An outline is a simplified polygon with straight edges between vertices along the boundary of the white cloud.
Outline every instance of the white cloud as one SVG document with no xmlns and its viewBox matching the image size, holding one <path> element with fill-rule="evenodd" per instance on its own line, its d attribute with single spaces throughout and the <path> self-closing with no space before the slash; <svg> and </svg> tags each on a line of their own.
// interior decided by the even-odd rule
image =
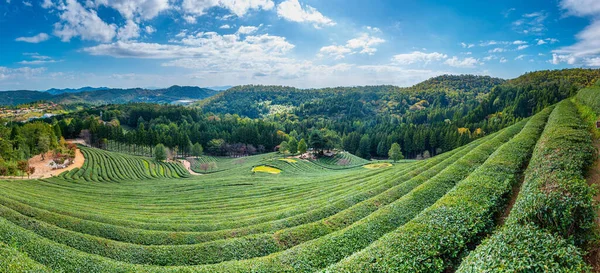
<svg viewBox="0 0 600 273">
<path fill-rule="evenodd" d="M 32 7 L 32 6 L 31 2 L 27 1 L 23 1 L 23 3 L 22 1 L 23 5 L 30 7 Z"/>
<path fill-rule="evenodd" d="M 103 44 L 82 49 L 86 52 L 93 55 L 100 55 L 111 56 L 119 58 L 139 58 L 162 59 L 185 58 L 212 58 L 216 59 L 225 58 L 235 59 L 247 56 L 258 60 L 262 57 L 268 59 L 272 56 L 281 56 L 295 47 L 283 37 L 266 34 L 255 36 L 246 36 L 242 39 L 239 35 L 220 35 L 214 32 L 207 32 L 193 35 L 189 35 L 177 40 L 178 44 L 162 44 L 154 43 L 118 42 L 107 44 Z"/>
<path fill-rule="evenodd" d="M 70 41 L 73 37 L 80 37 L 84 40 L 89 40 L 103 42 L 110 42 L 116 35 L 117 26 L 114 24 L 108 24 L 101 19 L 94 10 L 87 10 L 76 0 L 66 0 L 66 3 L 59 6 L 59 10 L 61 11 L 60 17 L 61 21 L 54 24 L 54 35 L 60 37 L 62 41 L 66 42 Z"/>
<path fill-rule="evenodd" d="M 596 16 L 600 14 L 600 1 L 594 0 L 561 0 L 559 5 L 562 9 L 566 10 L 569 15 L 580 16 L 580 17 L 587 16 Z"/>
<path fill-rule="evenodd" d="M 232 27 L 228 24 L 226 24 L 219 27 L 221 29 L 231 29 Z"/>
<path fill-rule="evenodd" d="M 286 0 L 277 5 L 277 12 L 278 16 L 285 19 L 289 21 L 301 23 L 312 23 L 315 28 L 320 28 L 324 26 L 332 26 L 337 24 L 334 21 L 327 17 L 323 15 L 313 7 L 306 5 L 302 6 L 298 0 Z"/>
<path fill-rule="evenodd" d="M 544 23 L 548 16 L 548 14 L 544 11 L 540 11 L 538 12 L 528 13 L 522 15 L 521 19 L 513 22 L 513 29 L 518 32 L 525 34 L 538 34 L 544 32 L 546 29 Z"/>
<path fill-rule="evenodd" d="M 96 7 L 101 5 L 105 6 L 110 7 L 117 10 L 121 15 L 127 19 L 131 19 L 140 18 L 148 20 L 153 18 L 157 16 L 160 12 L 170 9 L 169 0 L 95 0 L 94 4 Z"/>
<path fill-rule="evenodd" d="M 499 53 L 507 51 L 503 48 L 494 48 L 494 49 L 487 51 L 490 53 Z"/>
<path fill-rule="evenodd" d="M 187 13 L 194 14 L 200 16 L 205 14 L 207 10 L 214 7 L 218 7 L 223 8 L 228 10 L 237 16 L 242 17 L 251 10 L 271 10 L 274 6 L 274 2 L 271 0 L 183 0 L 181 6 L 183 10 Z"/>
<path fill-rule="evenodd" d="M 251 34 L 257 31 L 259 28 L 255 26 L 240 26 L 240 27 L 237 32 L 239 34 L 248 35 L 246 34 Z"/>
<path fill-rule="evenodd" d="M 196 24 L 197 22 L 197 20 L 195 16 L 191 15 L 185 15 L 182 17 L 187 23 L 192 24 Z"/>
<path fill-rule="evenodd" d="M 41 55 L 38 53 L 24 53 L 23 56 L 27 56 L 31 59 L 29 60 L 25 60 L 18 62 L 19 64 L 26 65 L 40 65 L 49 63 L 53 63 L 57 62 L 57 61 L 48 56 Z"/>
<path fill-rule="evenodd" d="M 291 58 L 291 51 L 294 47 L 284 37 L 265 35 L 242 36 L 233 34 L 221 35 L 213 32 L 184 34 L 173 41 L 177 44 L 164 44 L 117 41 L 113 43 L 84 48 L 83 51 L 93 55 L 113 56 L 119 58 L 143 58 L 164 59 L 163 67 L 179 67 L 188 69 L 191 73 L 168 79 L 161 78 L 161 85 L 167 84 L 213 85 L 254 83 L 259 84 L 282 84 L 303 87 L 311 87 L 388 84 L 407 86 L 430 77 L 450 73 L 446 71 L 410 70 L 392 66 L 360 66 L 344 63 L 329 65 L 316 64 L 311 61 Z M 121 75 L 118 82 L 123 78 L 132 80 L 125 85 L 150 84 L 136 80 L 140 78 L 136 75 L 129 76 Z M 110 82 L 117 82 L 115 79 L 106 79 Z M 217 72 L 220 77 L 214 77 Z"/>
<path fill-rule="evenodd" d="M 52 0 L 43 0 L 42 4 L 41 2 L 41 7 L 45 9 L 48 9 L 54 7 L 54 2 L 53 4 Z"/>
<path fill-rule="evenodd" d="M 36 35 L 29 37 L 19 37 L 14 40 L 17 41 L 18 41 L 30 43 L 39 43 L 45 41 L 49 39 L 49 35 L 45 33 L 40 33 Z"/>
<path fill-rule="evenodd" d="M 577 42 L 573 45 L 562 47 L 553 51 L 553 58 L 552 63 L 557 64 L 561 62 L 565 62 L 569 64 L 574 64 L 579 63 L 585 65 L 595 64 L 595 61 L 589 61 L 600 56 L 600 19 L 594 19 L 590 25 L 576 35 Z M 573 11 L 580 15 L 581 11 L 578 9 Z M 593 5 L 590 9 L 594 9 Z M 598 16 L 600 16 L 599 12 Z"/>
<path fill-rule="evenodd" d="M 489 61 L 494 59 L 498 59 L 499 58 L 495 55 L 490 55 L 483 58 L 484 61 Z"/>
<path fill-rule="evenodd" d="M 474 44 L 469 44 L 462 42 L 461 45 L 463 48 L 471 48 L 475 46 Z"/>
<path fill-rule="evenodd" d="M 41 68 L 22 67 L 20 68 L 11 68 L 0 66 L 0 81 L 13 79 L 18 78 L 20 78 L 27 79 L 40 74 L 47 70 L 43 67 Z"/>
<path fill-rule="evenodd" d="M 58 61 L 54 60 L 24 60 L 17 63 L 24 65 L 39 65 L 51 63 L 55 63 Z"/>
<path fill-rule="evenodd" d="M 336 58 L 334 59 L 342 59 L 348 54 L 363 54 L 372 55 L 378 50 L 374 47 L 385 42 L 385 40 L 381 38 L 372 36 L 368 33 L 361 33 L 358 37 L 348 40 L 345 45 L 336 45 L 326 46 L 320 49 L 318 57 L 331 56 Z"/>
<path fill-rule="evenodd" d="M 502 63 L 506 63 L 507 61 L 507 59 L 503 57 L 502 57 L 499 62 Z"/>
<path fill-rule="evenodd" d="M 592 58 L 589 58 L 585 60 L 585 64 L 586 66 L 595 67 L 600 67 L 600 57 L 596 57 Z"/>
<path fill-rule="evenodd" d="M 524 57 L 529 56 L 527 55 L 523 54 L 518 56 L 514 59 L 517 60 L 523 60 Z"/>
<path fill-rule="evenodd" d="M 352 49 L 357 49 L 362 50 L 358 53 L 372 55 L 378 50 L 373 47 L 385 42 L 383 38 L 374 37 L 367 33 L 362 33 L 359 37 L 352 39 L 348 41 L 346 46 Z"/>
<path fill-rule="evenodd" d="M 340 46 L 332 45 L 330 46 L 322 47 L 319 52 L 320 56 L 333 56 L 336 60 L 343 59 L 346 55 L 351 53 L 352 51 L 351 49 L 345 46 Z"/>
<path fill-rule="evenodd" d="M 482 64 L 477 59 L 470 57 L 463 59 L 462 60 L 455 56 L 451 58 L 450 58 L 445 61 L 445 65 L 446 64 L 453 67 L 462 68 L 473 68 L 477 66 Z"/>
<path fill-rule="evenodd" d="M 367 26 L 366 29 L 372 32 L 377 33 L 382 33 L 381 29 L 380 29 L 376 27 Z"/>
<path fill-rule="evenodd" d="M 525 41 L 519 40 L 517 40 L 512 43 L 515 45 L 524 45 L 528 43 Z"/>
<path fill-rule="evenodd" d="M 523 50 L 529 47 L 529 45 L 521 45 L 517 47 L 517 49 L 518 51 Z"/>
<path fill-rule="evenodd" d="M 481 44 L 479 45 L 483 47 L 486 46 L 496 45 L 502 43 L 504 42 L 499 42 L 492 40 L 491 41 L 487 41 L 479 43 Z"/>
<path fill-rule="evenodd" d="M 137 38 L 140 36 L 140 29 L 138 25 L 132 20 L 127 20 L 126 25 L 118 29 L 117 38 L 120 40 L 125 41 Z"/>
<path fill-rule="evenodd" d="M 545 39 L 537 39 L 537 45 L 543 45 L 548 43 L 553 44 L 559 42 L 559 40 L 554 38 L 547 38 Z"/>
<path fill-rule="evenodd" d="M 151 34 L 155 33 L 156 31 L 156 29 L 154 27 L 150 26 L 146 26 L 144 29 L 146 33 Z"/>
<path fill-rule="evenodd" d="M 408 65 L 418 63 L 428 64 L 434 61 L 440 61 L 446 59 L 448 55 L 436 52 L 430 53 L 426 53 L 418 51 L 415 51 L 410 53 L 404 54 L 399 54 L 392 57 L 392 62 L 401 65 Z"/>
<path fill-rule="evenodd" d="M 576 63 L 577 62 L 577 58 L 572 55 L 566 55 L 552 54 L 553 58 L 550 62 L 553 64 L 557 65 L 563 62 L 565 62 L 572 65 Z"/>
</svg>

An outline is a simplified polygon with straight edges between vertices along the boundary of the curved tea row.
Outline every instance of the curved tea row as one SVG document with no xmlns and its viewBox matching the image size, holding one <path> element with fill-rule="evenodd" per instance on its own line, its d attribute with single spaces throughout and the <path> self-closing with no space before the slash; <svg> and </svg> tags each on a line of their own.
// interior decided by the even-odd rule
<svg viewBox="0 0 600 273">
<path fill-rule="evenodd" d="M 191 177 L 181 165 L 170 163 L 157 163 L 147 159 L 85 148 L 86 164 L 81 170 L 72 171 L 55 178 L 36 181 L 0 181 L 0 270 L 47 272 L 412 272 L 443 272 L 449 269 L 470 272 L 487 271 L 489 255 L 503 255 L 495 247 L 503 248 L 498 238 L 537 239 L 541 244 L 531 245 L 533 251 L 542 246 L 558 246 L 562 253 L 581 254 L 576 246 L 569 245 L 569 235 L 550 241 L 571 223 L 567 217 L 540 220 L 527 196 L 539 194 L 541 189 L 535 177 L 557 162 L 564 162 L 581 176 L 587 160 L 574 159 L 579 165 L 560 157 L 547 162 L 545 154 L 559 137 L 557 128 L 582 123 L 575 108 L 564 101 L 554 109 L 546 109 L 535 116 L 455 150 L 427 160 L 399 163 L 387 168 L 369 169 L 359 167 L 367 162 L 343 157 L 314 162 L 266 156 L 252 158 L 219 172 Z M 496 232 L 498 215 L 503 212 L 514 187 L 519 184 L 533 152 L 533 160 L 526 172 L 523 189 L 505 227 Z M 253 174 L 250 170 L 256 163 L 269 164 L 283 170 L 282 175 Z M 327 169 L 320 164 L 333 165 L 338 160 L 351 161 L 355 168 L 332 167 Z M 488 235 L 494 233 L 491 239 L 485 241 L 462 263 L 463 258 Z M 575 137 L 585 126 L 576 126 L 566 135 Z M 573 191 L 574 203 L 583 204 Z M 556 211 L 556 215 L 566 215 L 566 211 Z M 560 146 L 569 147 L 568 143 L 558 142 Z M 525 228 L 509 228 L 517 224 Z M 557 200 L 547 199 L 550 205 Z"/>
</svg>

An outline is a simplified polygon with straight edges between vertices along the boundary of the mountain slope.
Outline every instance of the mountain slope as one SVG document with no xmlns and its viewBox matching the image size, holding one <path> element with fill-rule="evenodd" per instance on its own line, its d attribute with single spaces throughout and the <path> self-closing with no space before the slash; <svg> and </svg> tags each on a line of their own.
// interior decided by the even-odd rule
<svg viewBox="0 0 600 273">
<path fill-rule="evenodd" d="M 107 87 L 98 87 L 98 88 L 86 86 L 81 88 L 75 89 L 68 88 L 64 89 L 58 89 L 54 88 L 44 91 L 50 94 L 55 95 L 66 93 L 77 93 L 93 91 L 104 90 L 110 89 Z"/>
<path fill-rule="evenodd" d="M 132 89 L 103 89 L 88 91 L 81 91 L 86 89 L 85 88 L 74 90 L 49 90 L 49 92 L 27 91 L 10 91 L 0 92 L 0 105 L 13 105 L 35 101 L 44 100 L 65 104 L 76 103 L 103 104 L 117 104 L 135 102 L 160 103 L 170 103 L 180 100 L 197 100 L 204 99 L 219 93 L 219 91 L 191 86 L 173 86 L 165 89 L 151 90 L 138 88 Z"/>
</svg>

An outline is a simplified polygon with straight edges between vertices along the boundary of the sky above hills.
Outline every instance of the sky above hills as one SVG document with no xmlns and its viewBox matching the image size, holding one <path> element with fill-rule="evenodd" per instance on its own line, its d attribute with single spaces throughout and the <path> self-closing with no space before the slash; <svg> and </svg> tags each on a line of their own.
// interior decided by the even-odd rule
<svg viewBox="0 0 600 273">
<path fill-rule="evenodd" d="M 494 1 L 468 0 L 449 1 L 417 0 L 412 1 L 388 0 L 62 0 L 0 0 L 0 90 L 67 88 L 86 86 L 133 87 L 164 87 L 172 85 L 213 86 L 247 84 L 269 84 L 311 87 L 389 84 L 407 86 L 440 74 L 478 74 L 509 78 L 534 70 L 600 66 L 600 0 L 516 0 Z"/>
</svg>

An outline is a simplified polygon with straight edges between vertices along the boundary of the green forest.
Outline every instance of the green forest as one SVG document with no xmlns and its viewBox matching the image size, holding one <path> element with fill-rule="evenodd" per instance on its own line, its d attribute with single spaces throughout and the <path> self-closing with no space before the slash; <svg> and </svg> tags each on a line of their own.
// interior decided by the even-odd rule
<svg viewBox="0 0 600 273">
<path fill-rule="evenodd" d="M 200 144 L 208 155 L 249 155 L 273 151 L 284 141 L 297 143 L 304 140 L 310 148 L 343 150 L 366 159 L 387 157 L 393 143 L 398 143 L 405 158 L 427 158 L 449 151 L 497 131 L 573 95 L 581 88 L 593 84 L 600 75 L 599 70 L 579 69 L 533 72 L 509 81 L 486 76 L 452 75 L 439 76 L 408 88 L 385 86 L 315 89 L 305 90 L 279 86 L 237 86 L 191 106 L 178 106 L 155 104 L 117 104 L 95 107 L 45 120 L 50 126 L 59 127 L 64 138 L 75 138 L 86 130 L 93 146 L 104 147 L 111 141 L 133 153 L 151 153 L 152 147 L 162 144 L 183 156 L 191 155 L 193 144 Z"/>
</svg>

